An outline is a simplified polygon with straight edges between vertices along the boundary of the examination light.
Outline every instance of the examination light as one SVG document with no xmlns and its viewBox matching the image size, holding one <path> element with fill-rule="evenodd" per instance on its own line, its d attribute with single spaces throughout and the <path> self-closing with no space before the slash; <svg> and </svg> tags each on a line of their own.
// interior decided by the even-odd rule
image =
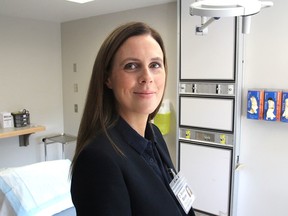
<svg viewBox="0 0 288 216">
<path fill-rule="evenodd" d="M 201 16 L 201 26 L 196 28 L 196 33 L 202 33 L 212 22 L 221 18 L 222 17 L 235 17 L 242 16 L 242 33 L 247 34 L 251 31 L 250 30 L 251 16 L 259 13 L 261 9 L 273 6 L 273 2 L 269 1 L 249 0 L 202 0 L 194 2 L 190 6 L 190 16 Z M 208 21 L 206 17 L 211 17 Z"/>
</svg>

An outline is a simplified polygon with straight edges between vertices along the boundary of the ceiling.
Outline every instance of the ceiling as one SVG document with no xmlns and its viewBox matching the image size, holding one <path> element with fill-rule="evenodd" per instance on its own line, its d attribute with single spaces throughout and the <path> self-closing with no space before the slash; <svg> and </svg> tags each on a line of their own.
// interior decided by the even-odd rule
<svg viewBox="0 0 288 216">
<path fill-rule="evenodd" d="M 56 22 L 60 23 L 73 20 L 110 13 L 149 6 L 157 5 L 170 2 L 176 2 L 176 0 L 97 0 L 83 4 L 78 4 L 73 2 L 69 2 L 64 0 L 0 0 L 0 15 L 11 16 L 15 17 L 26 18 Z"/>
</svg>

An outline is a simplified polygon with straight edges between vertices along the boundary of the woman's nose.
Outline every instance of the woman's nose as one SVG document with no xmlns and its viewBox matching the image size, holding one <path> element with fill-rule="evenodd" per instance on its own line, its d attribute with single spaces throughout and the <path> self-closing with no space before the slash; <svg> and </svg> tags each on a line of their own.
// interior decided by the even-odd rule
<svg viewBox="0 0 288 216">
<path fill-rule="evenodd" d="M 139 78 L 139 83 L 142 84 L 152 83 L 153 82 L 153 78 L 150 70 L 148 69 L 150 68 L 144 68 L 142 72 L 141 73 L 140 77 Z"/>
</svg>

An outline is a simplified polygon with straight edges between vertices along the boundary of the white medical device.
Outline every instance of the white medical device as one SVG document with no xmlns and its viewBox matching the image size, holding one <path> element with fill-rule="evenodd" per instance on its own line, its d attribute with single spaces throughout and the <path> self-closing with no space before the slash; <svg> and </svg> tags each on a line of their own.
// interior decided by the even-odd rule
<svg viewBox="0 0 288 216">
<path fill-rule="evenodd" d="M 212 22 L 221 18 L 222 17 L 235 17 L 242 16 L 242 33 L 247 34 L 250 32 L 251 16 L 259 13 L 261 9 L 273 6 L 273 2 L 269 1 L 249 0 L 203 0 L 197 1 L 190 5 L 190 15 L 192 16 L 196 15 L 197 16 L 201 16 L 201 26 L 196 28 L 196 33 L 202 33 Z M 209 21 L 206 17 L 210 17 Z"/>
</svg>

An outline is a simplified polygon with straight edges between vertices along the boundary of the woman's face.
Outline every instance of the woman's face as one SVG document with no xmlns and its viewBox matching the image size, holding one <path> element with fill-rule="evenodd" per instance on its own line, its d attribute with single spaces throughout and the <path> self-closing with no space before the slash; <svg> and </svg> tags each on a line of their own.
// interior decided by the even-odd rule
<svg viewBox="0 0 288 216">
<path fill-rule="evenodd" d="M 165 77 L 166 75 L 164 65 L 163 53 L 161 48 L 157 42 L 149 35 L 142 35 L 140 36 L 134 36 L 127 39 L 117 52 L 115 56 L 111 75 L 106 82 L 107 86 L 113 90 L 118 106 L 118 112 L 123 117 L 129 118 L 135 116 L 143 115 L 146 117 L 156 109 L 160 102 L 163 95 L 165 84 Z"/>
</svg>

